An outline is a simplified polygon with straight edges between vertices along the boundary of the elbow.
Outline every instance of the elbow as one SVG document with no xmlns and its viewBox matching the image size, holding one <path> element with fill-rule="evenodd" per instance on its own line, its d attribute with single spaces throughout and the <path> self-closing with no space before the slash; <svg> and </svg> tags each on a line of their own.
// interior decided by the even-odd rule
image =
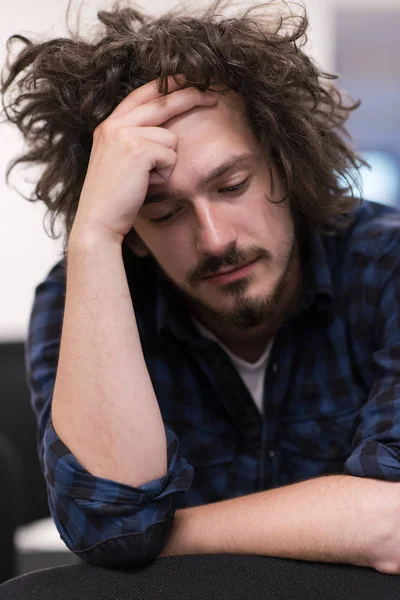
<svg viewBox="0 0 400 600">
<path fill-rule="evenodd" d="M 146 565 L 159 556 L 163 550 L 166 544 L 167 538 L 171 530 L 174 518 L 171 515 L 162 521 L 156 522 L 142 533 L 132 532 L 103 540 L 88 549 L 78 551 L 71 548 L 75 555 L 84 561 L 97 566 L 113 568 L 122 568 L 140 566 Z"/>
<path fill-rule="evenodd" d="M 165 547 L 173 525 L 175 514 L 174 497 L 169 495 L 163 502 L 149 502 L 140 508 L 134 504 L 103 503 L 78 500 L 64 496 L 55 498 L 50 494 L 50 507 L 53 519 L 61 538 L 72 553 L 82 560 L 90 564 L 102 567 L 119 568 L 142 566 L 150 562 L 162 553 Z"/>
<path fill-rule="evenodd" d="M 172 456 L 168 473 L 161 478 L 150 482 L 138 488 L 126 486 L 114 481 L 97 478 L 85 470 L 59 438 L 52 427 L 47 428 L 48 439 L 46 439 L 43 461 L 48 490 L 50 511 L 61 538 L 67 546 L 77 557 L 86 562 L 103 567 L 128 567 L 145 565 L 161 554 L 165 547 L 174 521 L 176 492 L 186 491 L 190 486 L 193 476 L 193 468 L 189 468 L 184 458 L 177 458 L 177 454 Z"/>
<path fill-rule="evenodd" d="M 400 482 L 400 448 L 397 442 L 389 443 L 383 443 L 372 439 L 368 439 L 361 442 L 347 460 L 344 466 L 344 474 L 392 482 Z"/>
</svg>

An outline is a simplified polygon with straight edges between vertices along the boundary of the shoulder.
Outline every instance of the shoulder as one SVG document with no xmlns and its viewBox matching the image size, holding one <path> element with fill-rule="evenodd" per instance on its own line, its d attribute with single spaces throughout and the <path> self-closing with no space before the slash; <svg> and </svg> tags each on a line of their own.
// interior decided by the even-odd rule
<svg viewBox="0 0 400 600">
<path fill-rule="evenodd" d="M 353 212 L 353 217 L 346 227 L 335 235 L 323 236 L 322 241 L 332 276 L 339 286 L 341 281 L 349 284 L 363 281 L 370 281 L 380 284 L 390 276 L 394 268 L 400 267 L 400 208 L 380 204 L 370 201 L 365 201 Z"/>
<path fill-rule="evenodd" d="M 58 339 L 61 333 L 61 327 L 64 309 L 66 284 L 65 277 L 65 265 L 64 260 L 61 260 L 53 266 L 42 281 L 36 287 L 34 293 L 34 298 L 30 313 L 28 329 L 28 342 L 31 347 L 38 347 L 50 339 Z"/>
<path fill-rule="evenodd" d="M 151 298 L 156 292 L 158 282 L 150 261 L 140 260 L 136 259 L 129 252 L 123 251 L 123 260 L 126 277 L 132 299 L 137 305 L 146 299 L 148 305 Z M 35 292 L 36 295 L 49 295 L 60 292 L 61 290 L 66 291 L 66 260 L 63 258 L 53 265 L 44 278 L 36 287 Z"/>
<path fill-rule="evenodd" d="M 42 281 L 36 286 L 34 293 L 33 314 L 45 312 L 64 303 L 66 285 L 65 268 L 65 262 L 63 258 L 53 266 Z"/>
<path fill-rule="evenodd" d="M 353 220 L 342 232 L 333 236 L 324 236 L 323 243 L 328 261 L 330 275 L 338 298 L 342 293 L 349 302 L 349 295 L 358 299 L 356 303 L 358 307 L 361 301 L 365 301 L 368 305 L 377 304 L 382 292 L 387 285 L 397 287 L 400 283 L 400 278 L 394 275 L 400 274 L 400 208 L 384 205 L 369 201 L 365 201 L 355 211 Z"/>
<path fill-rule="evenodd" d="M 400 257 L 400 208 L 392 206 L 383 205 L 370 201 L 364 201 L 356 211 L 352 222 L 345 232 L 343 236 L 339 236 L 339 241 L 342 237 L 342 242 L 350 253 L 355 254 L 363 255 L 372 259 L 377 259 L 382 256 L 392 253 Z"/>
</svg>

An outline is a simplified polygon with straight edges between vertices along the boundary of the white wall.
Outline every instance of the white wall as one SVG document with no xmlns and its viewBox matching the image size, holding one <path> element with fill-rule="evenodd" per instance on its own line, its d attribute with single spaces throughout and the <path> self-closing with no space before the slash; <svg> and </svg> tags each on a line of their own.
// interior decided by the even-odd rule
<svg viewBox="0 0 400 600">
<path fill-rule="evenodd" d="M 42 227 L 43 209 L 37 204 L 31 204 L 19 196 L 16 191 L 6 186 L 5 179 L 6 167 L 11 158 L 20 153 L 23 146 L 18 131 L 14 131 L 12 127 L 1 125 L 0 130 L 0 280 L 1 284 L 0 301 L 0 340 L 24 339 L 34 287 L 44 276 L 51 264 L 56 262 L 61 246 L 47 237 Z M 5 55 L 5 43 L 8 37 L 17 32 L 39 32 L 52 26 L 59 19 L 62 2 L 50 0 L 15 0 L 7 3 L 2 0 L 0 11 L 0 63 L 4 65 Z M 14 176 L 12 181 L 18 188 L 21 184 L 21 179 Z"/>
<path fill-rule="evenodd" d="M 6 167 L 11 158 L 20 153 L 23 147 L 19 134 L 10 127 L 2 125 L 0 129 L 0 280 L 1 284 L 0 301 L 0 341 L 24 340 L 35 287 L 59 258 L 61 250 L 61 241 L 52 241 L 45 233 L 42 225 L 44 210 L 40 204 L 31 204 L 18 195 L 16 191 L 6 186 L 4 179 Z M 0 0 L 0 64 L 5 64 L 5 44 L 8 37 L 15 33 L 42 35 L 47 38 L 65 34 L 65 12 L 68 0 L 14 0 L 10 2 Z M 334 38 L 332 28 L 332 12 L 335 5 L 376 5 L 400 8 L 398 0 L 306 0 L 311 22 L 311 30 L 309 50 L 323 68 L 329 70 L 334 68 Z M 83 19 L 88 26 L 98 7 L 110 7 L 113 0 L 84 0 Z M 27 194 L 33 188 L 24 184 L 24 171 L 15 169 L 11 182 Z M 151 0 L 152 12 L 175 3 L 170 0 Z M 28 176 L 32 182 L 34 174 L 31 170 Z M 79 6 L 80 2 L 74 0 L 73 7 Z M 142 0 L 142 6 L 146 6 L 146 0 Z"/>
</svg>

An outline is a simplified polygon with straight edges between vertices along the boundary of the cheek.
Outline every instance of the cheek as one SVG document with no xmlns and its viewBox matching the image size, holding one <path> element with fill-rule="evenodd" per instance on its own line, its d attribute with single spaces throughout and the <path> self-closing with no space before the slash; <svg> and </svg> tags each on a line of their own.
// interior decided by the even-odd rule
<svg viewBox="0 0 400 600">
<path fill-rule="evenodd" d="M 247 241 L 251 243 L 258 243 L 275 254 L 275 246 L 281 238 L 286 225 L 284 217 L 281 210 L 275 205 L 270 203 L 261 192 L 253 196 L 244 204 L 236 222 L 237 230 L 239 234 L 239 242 L 242 237 L 246 237 Z"/>
<path fill-rule="evenodd" d="M 268 201 L 265 210 L 265 223 L 272 240 L 275 240 L 280 243 L 291 238 L 293 234 L 293 223 L 288 204 L 286 201 L 281 204 L 273 204 Z"/>
<path fill-rule="evenodd" d="M 172 238 L 167 237 L 160 239 L 153 245 L 152 252 L 154 258 L 167 274 L 175 280 L 182 280 L 186 275 L 188 270 L 193 266 L 190 262 L 190 258 L 191 254 L 187 247 L 177 234 L 170 237 Z"/>
</svg>

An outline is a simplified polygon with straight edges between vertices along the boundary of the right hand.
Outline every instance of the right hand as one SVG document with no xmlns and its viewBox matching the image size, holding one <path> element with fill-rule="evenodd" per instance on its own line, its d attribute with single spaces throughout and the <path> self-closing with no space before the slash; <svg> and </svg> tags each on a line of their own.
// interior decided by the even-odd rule
<svg viewBox="0 0 400 600">
<path fill-rule="evenodd" d="M 176 164 L 178 135 L 160 126 L 168 120 L 197 106 L 213 106 L 217 101 L 216 95 L 191 87 L 183 89 L 171 76 L 169 82 L 169 93 L 165 95 L 159 93 L 156 86 L 156 81 L 152 81 L 132 91 L 94 131 L 92 148 L 88 167 L 74 223 L 74 228 L 94 228 L 107 232 L 120 243 L 132 228 L 137 214 L 145 199 L 149 184 L 163 183 L 169 179 Z"/>
</svg>

